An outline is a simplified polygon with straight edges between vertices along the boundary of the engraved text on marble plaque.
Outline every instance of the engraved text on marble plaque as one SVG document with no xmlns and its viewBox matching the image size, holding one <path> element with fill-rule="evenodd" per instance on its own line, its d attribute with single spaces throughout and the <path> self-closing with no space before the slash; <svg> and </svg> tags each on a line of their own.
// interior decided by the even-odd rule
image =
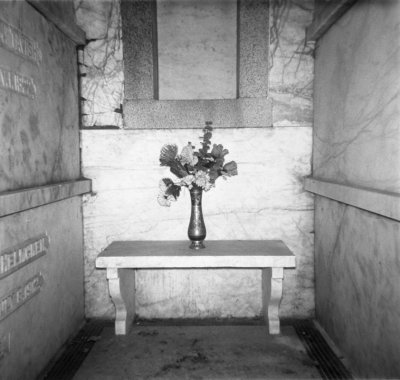
<svg viewBox="0 0 400 380">
<path fill-rule="evenodd" d="M 24 34 L 19 30 L 0 19 L 0 46 L 1 46 L 26 58 L 30 60 L 39 65 L 42 60 L 42 52 L 39 46 L 38 42 L 29 37 Z"/>
<path fill-rule="evenodd" d="M 19 74 L 0 67 L 0 88 L 13 91 L 19 93 L 23 95 L 31 98 L 35 98 L 36 94 L 36 86 L 33 79 L 28 77 L 23 76 Z"/>
<path fill-rule="evenodd" d="M 47 235 L 40 235 L 40 236 L 30 239 L 19 245 L 19 246 L 8 249 L 1 253 L 0 254 L 0 279 L 7 276 L 22 267 L 42 256 L 46 254 L 47 249 L 49 246 L 49 240 Z"/>
<path fill-rule="evenodd" d="M 43 276 L 39 273 L 33 277 L 28 280 L 25 284 L 15 289 L 9 294 L 0 298 L 0 321 L 7 317 L 21 306 L 30 299 L 40 292 L 41 287 L 44 283 Z"/>
</svg>

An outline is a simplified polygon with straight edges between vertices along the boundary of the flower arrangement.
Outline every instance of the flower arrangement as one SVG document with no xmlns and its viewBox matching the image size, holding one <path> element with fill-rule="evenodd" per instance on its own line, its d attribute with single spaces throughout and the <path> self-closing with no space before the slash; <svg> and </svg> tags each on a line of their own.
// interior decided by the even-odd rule
<svg viewBox="0 0 400 380">
<path fill-rule="evenodd" d="M 211 151 L 212 122 L 206 122 L 202 137 L 200 137 L 202 146 L 197 152 L 190 141 L 183 149 L 179 156 L 177 145 L 173 144 L 164 145 L 161 150 L 160 157 L 160 165 L 169 167 L 171 172 L 179 178 L 175 182 L 169 178 L 163 178 L 160 182 L 159 186 L 160 190 L 158 197 L 158 201 L 160 205 L 169 207 L 172 201 L 176 201 L 179 196 L 182 186 L 187 187 L 189 190 L 195 187 L 203 189 L 207 191 L 214 187 L 217 178 L 222 176 L 224 179 L 238 174 L 236 162 L 232 161 L 225 164 L 225 156 L 230 152 L 220 144 L 213 144 Z"/>
</svg>

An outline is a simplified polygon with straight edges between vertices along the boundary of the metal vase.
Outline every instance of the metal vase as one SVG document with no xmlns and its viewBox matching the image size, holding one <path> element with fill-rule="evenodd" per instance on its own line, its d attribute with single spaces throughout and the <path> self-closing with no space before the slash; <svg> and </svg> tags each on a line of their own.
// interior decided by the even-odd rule
<svg viewBox="0 0 400 380">
<path fill-rule="evenodd" d="M 190 248 L 196 250 L 200 249 L 205 248 L 203 242 L 206 236 L 206 229 L 203 217 L 202 210 L 202 188 L 193 186 L 190 190 L 191 202 L 191 215 L 188 230 L 188 236 L 192 243 L 191 242 Z"/>
</svg>

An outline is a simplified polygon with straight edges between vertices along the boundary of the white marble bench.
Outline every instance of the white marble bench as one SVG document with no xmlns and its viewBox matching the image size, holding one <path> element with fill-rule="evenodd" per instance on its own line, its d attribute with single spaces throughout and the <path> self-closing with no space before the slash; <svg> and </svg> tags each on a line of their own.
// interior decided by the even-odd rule
<svg viewBox="0 0 400 380">
<path fill-rule="evenodd" d="M 283 267 L 295 268 L 295 256 L 282 241 L 274 240 L 248 240 L 246 241 L 207 241 L 205 249 L 196 251 L 189 249 L 189 241 L 115 241 L 99 254 L 96 260 L 96 268 L 106 268 L 110 294 L 116 308 L 115 333 L 119 335 L 126 335 L 133 322 L 135 315 L 135 269 L 218 268 L 260 268 L 262 272 L 262 300 L 264 317 L 269 329 L 270 334 L 280 334 L 279 307 L 282 295 Z"/>
</svg>

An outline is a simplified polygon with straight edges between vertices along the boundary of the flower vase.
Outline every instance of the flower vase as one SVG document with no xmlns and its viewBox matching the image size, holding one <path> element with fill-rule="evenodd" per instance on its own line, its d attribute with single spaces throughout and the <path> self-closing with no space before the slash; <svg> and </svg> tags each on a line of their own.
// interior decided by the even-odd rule
<svg viewBox="0 0 400 380">
<path fill-rule="evenodd" d="M 190 190 L 191 202 L 191 215 L 188 230 L 188 236 L 192 243 L 191 242 L 190 248 L 196 250 L 200 249 L 205 248 L 203 242 L 206 236 L 206 229 L 203 217 L 202 210 L 202 193 L 203 189 L 194 185 Z"/>
</svg>

